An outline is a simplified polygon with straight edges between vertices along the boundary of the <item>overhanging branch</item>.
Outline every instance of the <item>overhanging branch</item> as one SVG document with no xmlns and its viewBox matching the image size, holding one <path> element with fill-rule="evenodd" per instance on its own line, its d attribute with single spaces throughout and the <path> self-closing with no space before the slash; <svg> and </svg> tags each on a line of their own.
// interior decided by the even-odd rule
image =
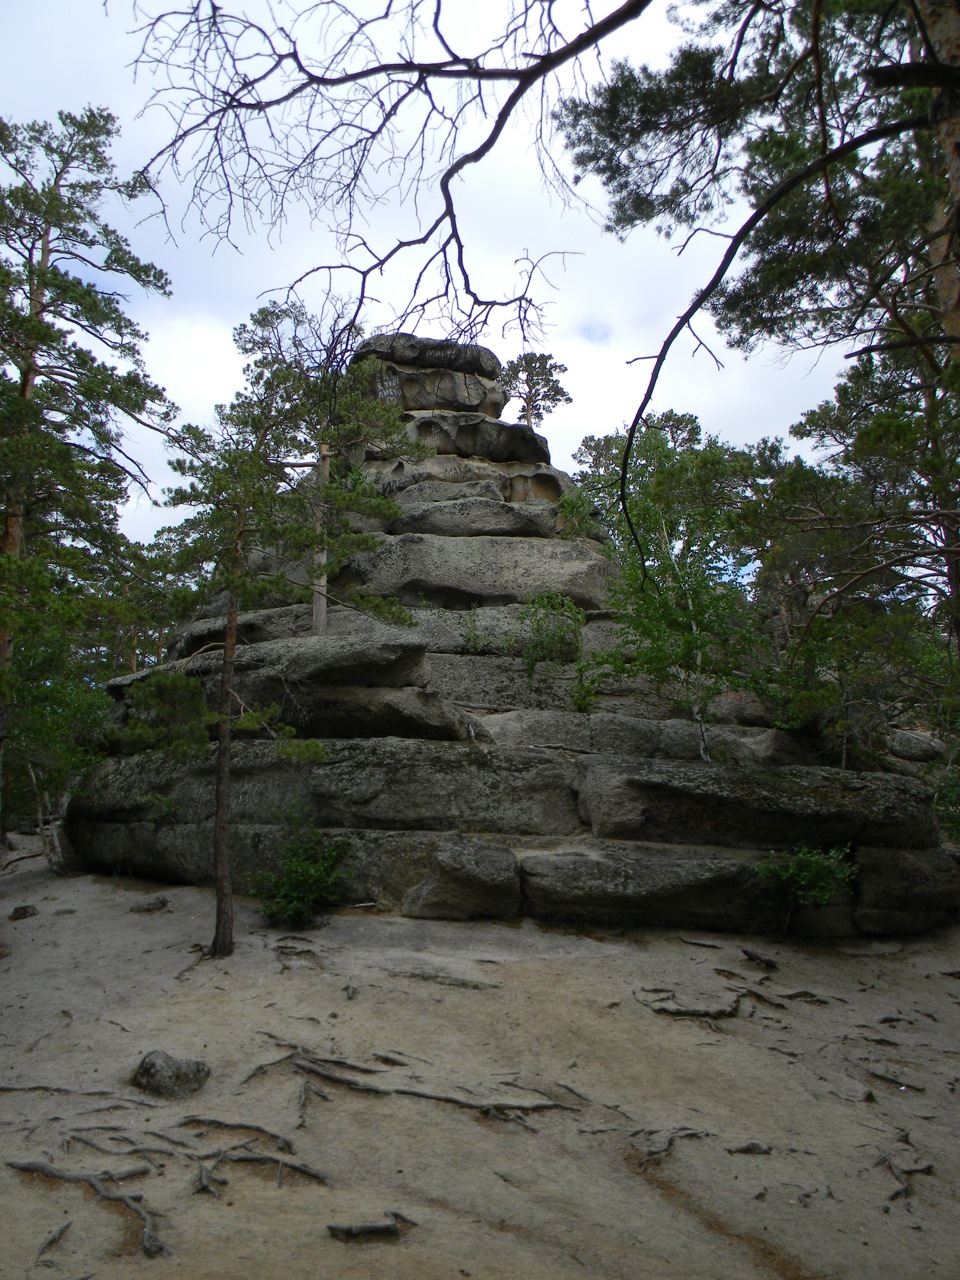
<svg viewBox="0 0 960 1280">
<path fill-rule="evenodd" d="M 627 432 L 620 472 L 619 501 L 631 539 L 641 559 L 641 590 L 647 578 L 644 548 L 629 511 L 627 496 L 627 480 L 630 460 L 637 431 L 643 422 L 665 362 L 676 340 L 720 286 L 751 233 L 780 203 L 801 186 L 847 156 L 881 141 L 913 131 L 930 127 L 929 116 L 923 115 L 890 122 L 867 131 L 830 150 L 798 171 L 771 191 L 733 236 L 713 276 L 677 320 L 659 349 L 642 399 Z"/>
</svg>

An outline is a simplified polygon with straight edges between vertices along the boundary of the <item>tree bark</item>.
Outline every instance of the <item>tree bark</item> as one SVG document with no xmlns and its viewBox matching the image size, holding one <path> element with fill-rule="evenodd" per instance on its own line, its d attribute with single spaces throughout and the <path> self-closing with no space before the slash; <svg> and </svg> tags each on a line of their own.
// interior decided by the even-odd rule
<svg viewBox="0 0 960 1280">
<path fill-rule="evenodd" d="M 942 216 L 939 238 L 930 246 L 935 270 L 934 277 L 944 331 L 950 337 L 960 338 L 960 274 L 958 270 L 958 250 L 957 219 L 960 212 L 960 88 L 946 85 L 936 89 L 932 114 L 936 133 L 943 155 L 949 193 Z M 916 11 L 920 17 L 928 44 L 928 56 L 949 68 L 960 69 L 960 8 L 955 0 L 917 0 Z M 960 357 L 960 349 L 955 346 L 951 349 L 953 359 Z"/>
<path fill-rule="evenodd" d="M 327 627 L 327 577 L 325 569 L 327 561 L 327 552 L 325 547 L 316 546 L 313 554 L 312 609 L 311 634 L 317 636 L 325 634 Z M 329 478 L 331 456 L 325 444 L 320 444 L 319 476 L 319 490 L 321 498 Z M 318 537 L 323 527 L 321 506 L 318 502 L 318 512 L 315 522 Z"/>
<path fill-rule="evenodd" d="M 24 528 L 24 486 L 12 481 L 4 496 L 3 529 L 0 538 L 0 555 L 15 558 L 23 556 Z M 46 274 L 50 268 L 52 227 L 48 224 L 42 233 L 37 269 L 31 278 L 29 292 L 29 316 L 31 321 L 43 319 L 47 305 Z M 5 697 L 0 704 L 0 847 L 8 844 L 6 829 L 6 793 L 4 785 L 5 750 L 9 734 L 10 704 Z M 39 371 L 36 348 L 27 348 L 20 374 L 17 396 L 26 405 L 34 399 Z M 13 626 L 0 628 L 0 670 L 9 668 L 13 662 L 15 638 Z M 52 187 L 59 199 L 63 177 L 61 172 Z"/>
<path fill-rule="evenodd" d="M 224 642 L 217 730 L 217 753 L 214 832 L 214 870 L 216 894 L 216 920 L 214 938 L 209 950 L 212 957 L 228 957 L 234 950 L 232 888 L 229 849 L 231 752 L 232 745 L 231 708 L 239 608 L 238 595 L 231 591 Z M 237 546 L 242 545 L 242 521 L 238 531 Z"/>
</svg>

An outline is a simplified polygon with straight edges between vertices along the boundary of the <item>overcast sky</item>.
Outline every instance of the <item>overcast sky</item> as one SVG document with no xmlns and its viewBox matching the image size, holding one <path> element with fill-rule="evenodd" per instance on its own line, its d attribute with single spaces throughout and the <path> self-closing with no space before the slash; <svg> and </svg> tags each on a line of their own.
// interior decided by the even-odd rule
<svg viewBox="0 0 960 1280">
<path fill-rule="evenodd" d="M 548 328 L 540 346 L 568 368 L 562 380 L 574 401 L 545 420 L 555 465 L 570 470 L 572 453 L 585 435 L 613 432 L 632 418 L 645 383 L 647 365 L 626 362 L 656 351 L 677 315 L 712 272 L 723 242 L 701 236 L 682 257 L 652 232 L 637 232 L 621 244 L 580 209 L 566 209 L 543 188 L 524 127 L 517 127 L 464 186 L 465 227 L 478 278 L 484 285 L 508 278 L 518 257 L 565 252 L 550 268 L 551 287 L 543 290 Z M 195 217 L 174 224 L 175 240 L 159 219 L 125 227 L 136 253 L 163 266 L 173 281 L 171 300 L 131 298 L 128 310 L 148 329 L 147 367 L 191 421 L 208 423 L 215 403 L 228 401 L 241 384 L 241 363 L 232 346 L 231 330 L 268 296 L 283 296 L 284 287 L 311 265 L 332 255 L 332 244 L 304 213 L 280 234 L 261 228 L 241 239 L 240 249 L 203 237 Z M 153 86 L 143 72 L 135 81 L 131 65 L 139 45 L 130 0 L 111 0 L 107 14 L 100 0 L 34 0 L 4 6 L 4 75 L 0 83 L 0 116 L 8 120 L 53 119 L 59 109 L 78 111 L 88 104 L 107 107 L 121 120 L 123 135 L 113 153 L 121 172 L 132 171 L 167 140 L 166 118 L 156 109 L 139 116 Z M 738 444 L 785 433 L 804 411 L 830 395 L 839 361 L 797 355 L 786 363 L 772 350 L 745 361 L 717 341 L 722 370 L 702 351 L 694 356 L 690 342 L 677 345 L 661 380 L 652 408 L 697 413 L 705 429 Z M 611 53 L 656 61 L 674 36 L 661 11 L 641 18 Z M 127 521 L 128 533 L 145 538 L 166 518 L 141 501 Z M 166 480 L 161 449 L 154 440 L 137 441 L 134 449 L 160 487 Z M 504 361 L 521 352 L 520 338 L 496 328 L 483 339 Z M 183 206 L 179 192 L 165 183 L 163 193 L 173 211 Z M 389 208 L 372 214 L 373 231 L 389 228 Z M 306 285 L 303 300 L 316 308 L 320 298 Z M 369 327 L 383 323 L 384 314 L 370 313 Z M 444 336 L 426 326 L 419 331 Z"/>
</svg>

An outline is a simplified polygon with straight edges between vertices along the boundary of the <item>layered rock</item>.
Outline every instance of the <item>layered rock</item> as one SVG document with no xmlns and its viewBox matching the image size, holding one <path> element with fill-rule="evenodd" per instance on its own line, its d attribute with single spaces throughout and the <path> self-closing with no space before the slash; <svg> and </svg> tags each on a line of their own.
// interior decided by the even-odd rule
<svg viewBox="0 0 960 1280">
<path fill-rule="evenodd" d="M 824 913 L 796 917 L 811 931 L 882 933 L 925 929 L 956 915 L 960 900 L 957 865 L 940 843 L 929 790 L 914 778 L 821 769 L 802 739 L 776 728 L 758 700 L 729 694 L 716 702 L 706 736 L 715 763 L 703 763 L 698 728 L 661 692 L 638 681 L 600 688 L 590 711 L 575 710 L 576 670 L 571 661 L 529 671 L 523 656 L 523 604 L 544 590 L 568 595 L 586 612 L 585 651 L 607 648 L 616 630 L 604 606 L 613 571 L 601 537 L 566 538 L 558 503 L 572 482 L 551 466 L 543 437 L 485 415 L 432 408 L 408 414 L 410 433 L 437 451 L 411 462 L 368 458 L 364 464 L 397 503 L 400 512 L 382 524 L 378 549 L 356 558 L 335 588 L 354 583 L 407 604 L 417 625 L 393 628 L 348 608 L 330 607 L 327 635 L 309 636 L 310 610 L 293 602 L 242 616 L 236 690 L 245 703 L 275 703 L 300 737 L 324 741 L 324 763 L 291 760 L 282 742 L 237 742 L 233 782 L 232 853 L 236 882 L 274 860 L 284 816 L 296 810 L 327 832 L 348 834 L 345 896 L 420 916 L 509 918 L 523 911 L 540 919 L 751 930 L 779 928 L 787 909 L 757 875 L 757 863 L 772 849 L 849 845 L 860 870 L 857 886 Z M 110 760 L 89 776 L 68 813 L 74 844 L 85 865 L 203 883 L 211 878 L 214 762 L 185 766 L 149 753 Z M 490 352 L 396 336 L 371 340 L 373 352 L 401 371 L 406 366 L 495 381 L 499 368 Z M 222 619 L 205 618 L 184 629 L 170 655 L 215 698 Z M 111 683 L 121 714 L 127 690 L 148 672 Z"/>
<path fill-rule="evenodd" d="M 377 393 L 409 410 L 465 411 L 486 417 L 499 418 L 508 398 L 498 381 L 501 369 L 499 360 L 487 348 L 399 333 L 372 337 L 361 343 L 354 357 L 355 362 L 374 356 L 381 362 L 383 371 L 378 381 Z"/>
</svg>

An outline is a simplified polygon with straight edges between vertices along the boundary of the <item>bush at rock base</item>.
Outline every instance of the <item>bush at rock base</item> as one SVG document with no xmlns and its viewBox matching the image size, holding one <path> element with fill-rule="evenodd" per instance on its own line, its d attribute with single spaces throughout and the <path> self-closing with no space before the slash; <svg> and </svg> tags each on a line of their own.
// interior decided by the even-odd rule
<svg viewBox="0 0 960 1280">
<path fill-rule="evenodd" d="M 827 905 L 834 895 L 849 885 L 858 876 L 858 867 L 849 860 L 850 852 L 848 847 L 837 847 L 824 850 L 801 845 L 789 851 L 773 851 L 757 865 L 758 874 L 763 881 L 783 889 L 795 907 L 818 907 Z"/>
<path fill-rule="evenodd" d="M 350 843 L 346 838 L 326 839 L 323 832 L 308 826 L 302 816 L 296 815 L 285 822 L 279 846 L 279 863 L 276 870 L 260 872 L 250 878 L 249 887 L 252 894 L 260 899 L 260 908 L 268 924 L 301 927 L 309 925 L 322 908 L 335 902 L 341 874 L 336 867 L 349 849 Z"/>
</svg>

